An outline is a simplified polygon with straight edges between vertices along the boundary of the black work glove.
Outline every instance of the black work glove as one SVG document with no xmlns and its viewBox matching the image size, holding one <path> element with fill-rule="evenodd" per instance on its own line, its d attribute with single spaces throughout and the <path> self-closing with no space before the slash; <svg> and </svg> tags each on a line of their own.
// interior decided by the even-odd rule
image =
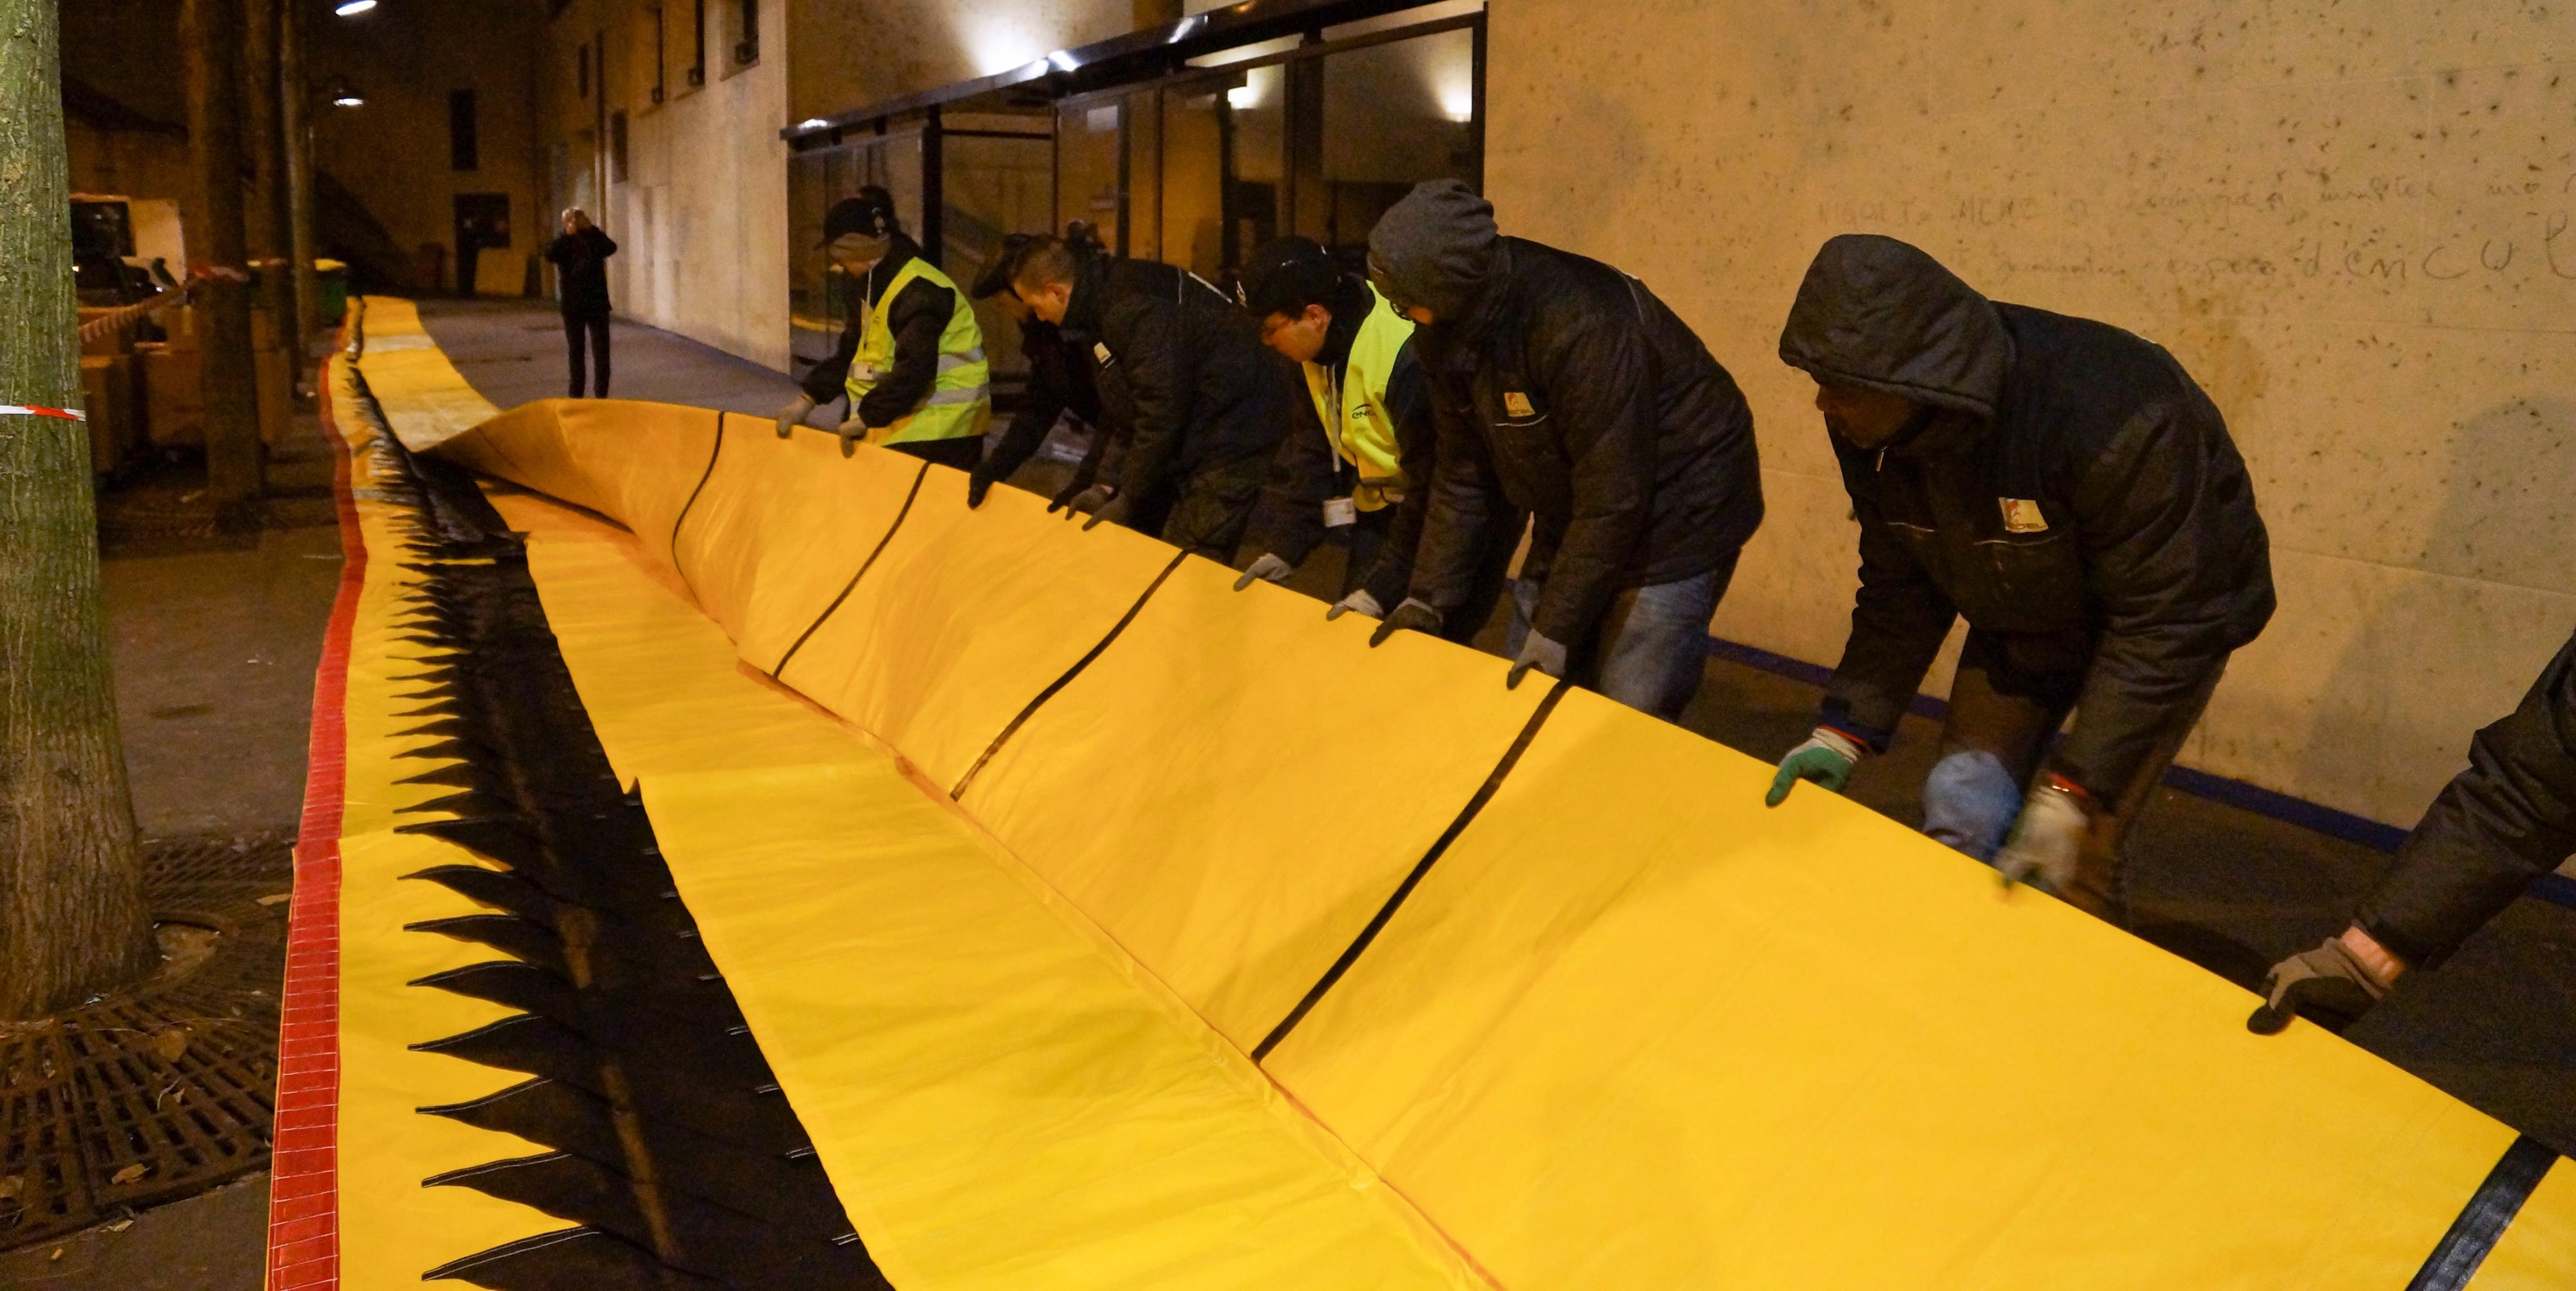
<svg viewBox="0 0 2576 1291">
<path fill-rule="evenodd" d="M 2247 1028 L 2255 1034 L 2270 1035 L 2285 1031 L 2294 1016 L 2302 1015 L 2331 1031 L 2340 1033 L 2387 995 L 2389 988 L 2337 938 L 2329 938 L 2315 949 L 2286 959 L 2272 967 L 2262 988 L 2267 1001 L 2248 1018 Z"/>
<path fill-rule="evenodd" d="M 970 510 L 981 506 L 995 481 L 978 470 L 970 476 L 966 499 Z"/>
<path fill-rule="evenodd" d="M 1443 626 L 1443 617 L 1439 611 L 1423 601 L 1409 598 L 1401 604 L 1379 624 L 1372 634 L 1369 643 L 1372 648 L 1382 645 L 1396 631 L 1408 630 L 1437 635 Z"/>
</svg>

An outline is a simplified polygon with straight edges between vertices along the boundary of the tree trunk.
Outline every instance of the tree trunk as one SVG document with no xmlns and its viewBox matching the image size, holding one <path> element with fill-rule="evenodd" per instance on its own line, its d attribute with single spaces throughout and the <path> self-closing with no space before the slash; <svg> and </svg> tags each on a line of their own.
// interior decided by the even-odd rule
<svg viewBox="0 0 2576 1291">
<path fill-rule="evenodd" d="M 200 297 L 201 367 L 209 495 L 226 525 L 253 523 L 263 488 L 263 448 L 259 437 L 248 286 L 225 275 L 246 268 L 243 159 L 239 80 L 244 27 L 241 0 L 182 0 L 181 42 L 187 54 L 190 139 L 202 192 L 203 229 L 187 231 L 201 261 L 215 270 Z"/>
<path fill-rule="evenodd" d="M 250 257 L 260 269 L 261 283 L 258 305 L 268 313 L 272 346 L 300 358 L 298 318 L 293 289 L 291 229 L 281 97 L 281 23 L 284 6 L 277 0 L 245 0 L 246 36 L 240 88 L 254 180 L 245 220 Z"/>
<path fill-rule="evenodd" d="M 155 962 L 114 703 L 100 598 L 89 446 L 81 424 L 51 417 L 0 414 L 0 1020 L 40 1016 L 141 977 Z M 68 218 L 68 166 L 61 105 L 57 0 L 0 0 L 0 403 L 63 408 L 81 402 Z"/>
<path fill-rule="evenodd" d="M 310 101 L 303 60 L 303 5 L 289 2 L 281 7 L 279 91 L 289 207 L 288 213 L 299 346 L 303 335 L 316 327 L 326 332 L 338 321 L 319 318 L 319 286 L 314 265 L 318 252 L 312 182 L 312 143 L 307 113 Z M 307 352 L 300 348 L 295 356 L 300 378 Z"/>
</svg>

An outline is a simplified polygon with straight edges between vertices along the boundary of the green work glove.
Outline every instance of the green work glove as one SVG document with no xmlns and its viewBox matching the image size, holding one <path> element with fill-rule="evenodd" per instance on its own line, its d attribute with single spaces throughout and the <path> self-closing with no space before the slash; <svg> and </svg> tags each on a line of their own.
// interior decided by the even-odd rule
<svg viewBox="0 0 2576 1291">
<path fill-rule="evenodd" d="M 1847 786 L 1852 770 L 1864 753 L 1860 745 L 1841 733 L 1824 727 L 1816 727 L 1806 741 L 1792 749 L 1781 761 L 1764 802 L 1767 807 L 1778 807 L 1799 780 L 1812 781 L 1837 794 Z"/>
<path fill-rule="evenodd" d="M 2030 794 L 2015 826 L 1993 864 L 2007 886 L 2023 882 L 2060 896 L 2068 892 L 2076 875 L 2083 843 L 2093 821 L 2079 793 L 2044 783 Z"/>
<path fill-rule="evenodd" d="M 1385 615 L 1383 608 L 1370 592 L 1364 589 L 1354 591 L 1328 609 L 1325 618 L 1329 621 L 1336 619 L 1347 613 L 1355 612 L 1372 619 L 1382 619 Z"/>
<path fill-rule="evenodd" d="M 1233 586 L 1237 592 L 1245 590 L 1256 580 L 1274 583 L 1282 583 L 1293 574 L 1295 567 L 1275 554 L 1265 553 L 1255 559 L 1242 573 Z"/>
<path fill-rule="evenodd" d="M 2294 1016 L 2303 1015 L 2338 1034 L 2387 995 L 2390 985 L 2354 954 L 2340 938 L 2329 938 L 2312 950 L 2281 961 L 2270 969 L 2262 991 L 2267 999 L 2247 1020 L 2248 1031 L 2262 1035 L 2276 1034 L 2286 1029 Z"/>
<path fill-rule="evenodd" d="M 1443 625 L 1443 616 L 1430 605 L 1417 599 L 1407 599 L 1374 630 L 1369 643 L 1372 648 L 1382 645 L 1394 633 L 1407 630 L 1436 635 Z"/>
<path fill-rule="evenodd" d="M 817 407 L 817 403 L 809 396 L 800 395 L 797 400 L 783 408 L 776 415 L 776 431 L 779 438 L 784 439 L 790 437 L 795 427 L 801 424 L 806 416 Z"/>
<path fill-rule="evenodd" d="M 1507 677 L 1507 689 L 1515 689 L 1529 672 L 1535 670 L 1553 679 L 1560 679 L 1567 673 L 1568 651 L 1566 646 L 1533 630 L 1528 633 Z"/>
</svg>

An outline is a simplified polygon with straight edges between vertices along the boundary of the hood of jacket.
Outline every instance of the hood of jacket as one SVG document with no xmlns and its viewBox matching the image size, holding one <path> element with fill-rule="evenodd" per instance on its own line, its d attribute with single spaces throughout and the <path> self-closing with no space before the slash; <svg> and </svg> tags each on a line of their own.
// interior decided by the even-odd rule
<svg viewBox="0 0 2576 1291">
<path fill-rule="evenodd" d="M 1823 382 L 1859 386 L 1983 418 L 1993 417 L 2015 350 L 1996 307 L 1926 253 L 1900 240 L 1879 235 L 1845 234 L 1826 241 L 1802 281 L 1778 345 L 1782 360 Z"/>
</svg>

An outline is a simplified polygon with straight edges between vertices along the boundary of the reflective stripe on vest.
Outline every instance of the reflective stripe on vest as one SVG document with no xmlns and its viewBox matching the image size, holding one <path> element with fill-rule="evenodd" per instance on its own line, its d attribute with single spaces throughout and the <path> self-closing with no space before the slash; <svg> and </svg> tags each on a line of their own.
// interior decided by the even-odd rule
<svg viewBox="0 0 2576 1291">
<path fill-rule="evenodd" d="M 888 319 L 892 304 L 915 279 L 925 279 L 950 291 L 954 303 L 952 315 L 941 336 L 934 386 L 917 407 L 888 426 L 869 426 L 865 442 L 881 444 L 981 437 L 987 430 L 991 417 L 989 367 L 971 304 L 950 279 L 918 256 L 906 263 L 868 311 L 846 383 L 852 413 L 893 362 L 895 342 Z"/>
<path fill-rule="evenodd" d="M 1400 496 L 1404 485 L 1395 428 L 1386 406 L 1386 388 L 1400 353 L 1415 327 L 1371 287 L 1371 311 L 1354 336 L 1341 383 L 1336 387 L 1330 367 L 1314 362 L 1303 364 L 1311 396 L 1333 452 L 1356 469 L 1360 484 L 1352 494 L 1360 510 L 1377 510 Z"/>
</svg>

